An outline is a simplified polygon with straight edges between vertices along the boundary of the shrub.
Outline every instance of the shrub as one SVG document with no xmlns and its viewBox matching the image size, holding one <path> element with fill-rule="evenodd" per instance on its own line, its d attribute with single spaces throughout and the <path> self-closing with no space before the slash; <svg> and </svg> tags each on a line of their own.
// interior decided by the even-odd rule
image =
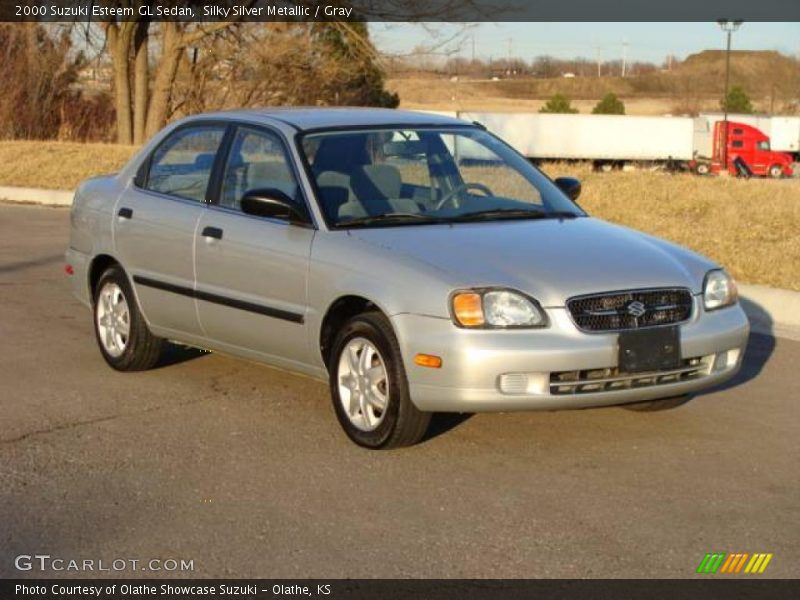
<svg viewBox="0 0 800 600">
<path fill-rule="evenodd" d="M 749 114 L 753 112 L 753 107 L 749 97 L 743 88 L 737 85 L 730 88 L 726 98 L 721 101 L 720 105 L 722 109 L 730 113 L 736 113 Z"/>
<path fill-rule="evenodd" d="M 615 115 L 625 115 L 625 107 L 623 102 L 614 94 L 609 92 L 596 104 L 592 111 L 592 114 Z"/>
<path fill-rule="evenodd" d="M 571 114 L 578 113 L 578 110 L 572 107 L 569 98 L 563 94 L 557 93 L 551 97 L 543 107 L 538 111 L 541 113 L 552 113 Z"/>
</svg>

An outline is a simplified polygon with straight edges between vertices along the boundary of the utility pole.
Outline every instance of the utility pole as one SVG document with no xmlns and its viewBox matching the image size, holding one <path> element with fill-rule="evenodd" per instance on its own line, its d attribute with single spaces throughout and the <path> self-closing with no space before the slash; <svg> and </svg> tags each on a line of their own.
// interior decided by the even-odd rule
<svg viewBox="0 0 800 600">
<path fill-rule="evenodd" d="M 622 56 L 622 65 L 621 74 L 622 78 L 626 78 L 626 63 L 627 55 L 628 43 L 623 37 L 622 49 L 623 47 Z"/>
<path fill-rule="evenodd" d="M 730 72 L 730 61 L 732 33 L 737 30 L 742 25 L 742 20 L 718 20 L 718 24 L 722 30 L 726 33 L 727 38 L 726 49 L 726 58 L 725 87 L 723 99 L 724 118 L 723 121 L 723 139 L 722 168 L 728 173 L 728 99 Z"/>
</svg>

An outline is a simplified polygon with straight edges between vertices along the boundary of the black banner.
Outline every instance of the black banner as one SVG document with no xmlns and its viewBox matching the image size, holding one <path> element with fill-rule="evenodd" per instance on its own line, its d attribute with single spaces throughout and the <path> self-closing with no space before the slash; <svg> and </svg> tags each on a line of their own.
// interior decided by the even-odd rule
<svg viewBox="0 0 800 600">
<path fill-rule="evenodd" d="M 751 575 L 739 578 L 725 578 L 714 575 L 706 579 L 684 580 L 387 580 L 87 580 L 68 579 L 56 580 L 0 580 L 0 599 L 5 600 L 116 600 L 129 599 L 152 600 L 176 600 L 186 598 L 212 598 L 224 600 L 311 598 L 336 600 L 401 599 L 450 600 L 535 598 L 539 599 L 568 600 L 588 599 L 597 600 L 667 600 L 713 599 L 738 600 L 784 599 L 800 597 L 800 580 L 776 580 L 756 579 Z"/>
<path fill-rule="evenodd" d="M 348 0 L 52 0 L 0 0 L 0 21 L 36 21 L 71 22 L 150 19 L 195 22 L 246 21 L 250 22 L 351 20 L 385 22 L 479 22 L 483 21 L 498 22 L 687 22 L 712 21 L 722 19 L 754 21 L 800 21 L 800 0 L 672 0 L 665 2 L 650 0 Z"/>
</svg>

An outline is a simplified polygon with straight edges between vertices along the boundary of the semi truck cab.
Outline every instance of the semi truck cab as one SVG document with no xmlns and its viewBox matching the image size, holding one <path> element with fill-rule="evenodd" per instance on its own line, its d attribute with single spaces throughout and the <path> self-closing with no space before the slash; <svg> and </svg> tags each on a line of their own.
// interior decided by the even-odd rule
<svg viewBox="0 0 800 600">
<path fill-rule="evenodd" d="M 757 128 L 741 123 L 728 121 L 727 151 L 727 170 L 732 175 L 737 174 L 737 168 L 734 162 L 738 158 L 743 160 L 753 175 L 777 178 L 785 176 L 792 176 L 792 156 L 786 153 L 771 151 L 769 137 Z M 710 172 L 718 173 L 723 169 L 722 164 L 724 159 L 725 135 L 724 121 L 717 121 L 714 126 L 713 145 L 713 154 L 710 166 Z"/>
</svg>

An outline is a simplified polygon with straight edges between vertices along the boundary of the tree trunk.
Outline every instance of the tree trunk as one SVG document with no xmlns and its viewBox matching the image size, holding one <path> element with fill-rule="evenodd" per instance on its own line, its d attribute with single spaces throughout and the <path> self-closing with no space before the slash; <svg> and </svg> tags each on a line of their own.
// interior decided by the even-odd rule
<svg viewBox="0 0 800 600">
<path fill-rule="evenodd" d="M 181 57 L 185 47 L 181 32 L 177 24 L 173 22 L 162 22 L 163 32 L 162 54 L 156 74 L 147 115 L 145 134 L 148 138 L 156 134 L 166 123 L 171 97 L 171 93 L 176 77 Z"/>
<path fill-rule="evenodd" d="M 112 60 L 114 72 L 114 89 L 118 144 L 131 145 L 133 140 L 132 131 L 132 117 L 130 67 L 130 57 L 133 23 L 126 22 L 118 24 L 113 23 L 109 24 L 106 31 L 108 46 L 112 54 Z"/>
<path fill-rule="evenodd" d="M 145 142 L 146 120 L 148 105 L 149 65 L 148 61 L 149 39 L 149 21 L 140 21 L 137 25 L 134 41 L 135 62 L 134 67 L 134 104 L 133 127 L 133 144 L 140 145 Z"/>
</svg>

